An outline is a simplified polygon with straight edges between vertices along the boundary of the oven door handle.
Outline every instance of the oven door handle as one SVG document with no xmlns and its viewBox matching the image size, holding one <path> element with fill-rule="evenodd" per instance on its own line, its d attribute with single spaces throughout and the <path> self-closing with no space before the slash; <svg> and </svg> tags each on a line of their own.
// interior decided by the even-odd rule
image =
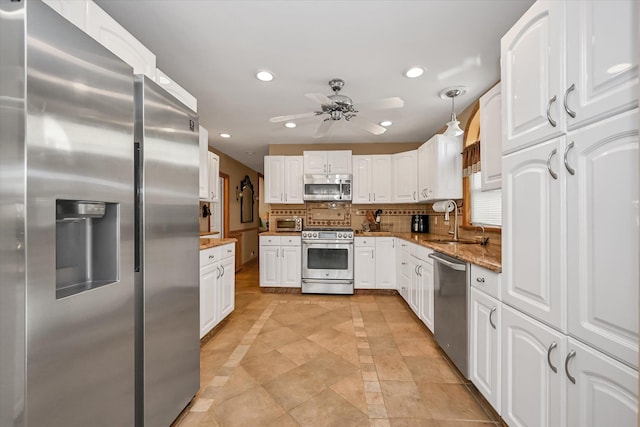
<svg viewBox="0 0 640 427">
<path fill-rule="evenodd" d="M 432 253 L 432 254 L 427 255 L 430 256 L 428 257 L 451 268 L 458 271 L 466 271 L 466 263 L 455 263 L 440 257 Z"/>
<path fill-rule="evenodd" d="M 346 246 L 353 246 L 353 242 L 336 240 L 312 240 L 310 241 L 303 241 L 302 244 L 306 246 L 309 246 L 317 244 L 323 244 L 321 245 L 327 244 L 335 246 L 335 245 Z"/>
</svg>

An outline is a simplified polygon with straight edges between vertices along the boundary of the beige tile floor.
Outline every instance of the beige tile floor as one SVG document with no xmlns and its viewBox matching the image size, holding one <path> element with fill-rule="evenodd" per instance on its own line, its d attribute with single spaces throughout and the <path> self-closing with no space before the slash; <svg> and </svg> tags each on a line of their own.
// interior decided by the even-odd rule
<svg viewBox="0 0 640 427">
<path fill-rule="evenodd" d="M 478 427 L 501 425 L 499 419 L 478 396 L 478 392 L 455 369 L 437 346 L 431 334 L 419 323 L 401 297 L 371 295 L 339 296 L 261 293 L 258 283 L 258 266 L 255 262 L 238 273 L 236 279 L 236 309 L 221 328 L 201 349 L 201 387 L 195 399 L 175 424 L 180 427 L 209 426 L 372 426 Z"/>
</svg>

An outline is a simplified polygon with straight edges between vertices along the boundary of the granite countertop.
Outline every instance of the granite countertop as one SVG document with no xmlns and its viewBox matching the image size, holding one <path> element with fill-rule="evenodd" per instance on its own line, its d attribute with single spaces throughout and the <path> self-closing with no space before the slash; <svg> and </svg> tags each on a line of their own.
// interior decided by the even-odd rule
<svg viewBox="0 0 640 427">
<path fill-rule="evenodd" d="M 259 233 L 260 236 L 301 236 L 301 232 L 282 232 L 267 231 Z"/>
<path fill-rule="evenodd" d="M 215 247 L 224 245 L 230 243 L 234 243 L 238 240 L 234 238 L 200 238 L 200 250 L 207 249 Z"/>
<path fill-rule="evenodd" d="M 217 235 L 221 233 L 218 231 L 200 231 L 200 236 L 202 236 Z"/>
<path fill-rule="evenodd" d="M 454 244 L 440 243 L 429 241 L 435 239 L 446 239 L 447 236 L 432 234 L 428 234 L 388 232 L 358 232 L 355 237 L 363 237 L 368 236 L 377 237 L 391 236 L 405 240 L 434 250 L 441 253 L 488 269 L 495 272 L 501 272 L 502 267 L 501 262 L 501 246 L 489 243 L 488 245 L 472 244 Z"/>
</svg>

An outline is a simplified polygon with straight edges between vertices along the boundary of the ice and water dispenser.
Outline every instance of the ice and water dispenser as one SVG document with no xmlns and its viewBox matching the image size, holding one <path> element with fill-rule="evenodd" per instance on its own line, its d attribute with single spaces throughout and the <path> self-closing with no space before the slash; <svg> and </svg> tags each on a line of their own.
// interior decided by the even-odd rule
<svg viewBox="0 0 640 427">
<path fill-rule="evenodd" d="M 58 200 L 56 202 L 56 298 L 59 299 L 102 286 L 118 281 L 119 204 L 97 201 L 71 200 Z"/>
</svg>

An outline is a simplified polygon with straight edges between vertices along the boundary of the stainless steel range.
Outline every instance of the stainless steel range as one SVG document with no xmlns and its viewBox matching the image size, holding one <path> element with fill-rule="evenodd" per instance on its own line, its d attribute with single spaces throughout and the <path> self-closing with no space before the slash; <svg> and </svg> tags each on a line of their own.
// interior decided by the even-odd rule
<svg viewBox="0 0 640 427">
<path fill-rule="evenodd" d="M 302 293 L 345 294 L 353 294 L 354 284 L 353 254 L 354 236 L 354 229 L 340 228 L 306 228 L 302 233 Z"/>
</svg>

